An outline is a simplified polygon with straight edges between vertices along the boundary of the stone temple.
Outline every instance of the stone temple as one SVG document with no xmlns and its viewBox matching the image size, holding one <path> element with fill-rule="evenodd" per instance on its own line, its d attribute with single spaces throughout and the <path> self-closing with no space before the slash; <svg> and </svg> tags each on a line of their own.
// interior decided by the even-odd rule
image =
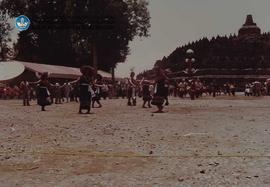
<svg viewBox="0 0 270 187">
<path fill-rule="evenodd" d="M 262 81 L 270 77 L 270 33 L 262 33 L 261 30 L 254 21 L 252 15 L 247 15 L 246 20 L 242 27 L 239 30 L 238 35 L 234 34 L 231 34 L 227 36 L 217 36 L 210 39 L 208 38 L 203 38 L 197 41 L 176 48 L 171 54 L 156 62 L 155 66 L 161 67 L 169 72 L 169 76 L 176 80 L 189 78 L 191 77 L 199 79 L 206 82 L 214 80 L 221 83 L 229 82 L 243 85 L 247 82 L 258 80 Z M 186 51 L 189 49 L 195 50 L 193 58 L 197 60 L 193 63 L 192 67 L 197 70 L 194 74 L 188 75 L 185 72 L 187 65 L 184 61 L 187 57 Z M 153 70 L 148 70 L 139 75 L 139 78 L 143 76 L 150 78 L 153 76 Z"/>
<path fill-rule="evenodd" d="M 250 35 L 259 36 L 261 33 L 261 29 L 256 25 L 258 24 L 254 23 L 252 15 L 248 15 L 246 19 L 246 21 L 244 25 L 239 29 L 239 33 L 238 35 L 239 37 L 252 36 Z"/>
</svg>

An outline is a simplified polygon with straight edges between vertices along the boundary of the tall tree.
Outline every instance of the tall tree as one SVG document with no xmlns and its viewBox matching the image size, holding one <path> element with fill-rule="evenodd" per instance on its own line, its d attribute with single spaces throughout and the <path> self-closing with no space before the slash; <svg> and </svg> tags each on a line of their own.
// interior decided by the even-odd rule
<svg viewBox="0 0 270 187">
<path fill-rule="evenodd" d="M 6 60 L 6 59 L 9 54 L 8 54 L 10 51 L 9 42 L 11 42 L 10 35 L 10 31 L 11 33 L 12 28 L 9 22 L 8 21 L 8 16 L 1 11 L 0 12 L 0 60 Z"/>
<path fill-rule="evenodd" d="M 12 17 L 23 14 L 29 17 L 31 21 L 31 27 L 26 31 L 20 32 L 17 46 L 19 50 L 18 59 L 22 60 L 53 64 L 76 66 L 93 63 L 93 48 L 97 51 L 98 64 L 100 69 L 108 70 L 120 61 L 124 61 L 129 53 L 129 42 L 133 40 L 135 36 L 144 37 L 149 36 L 150 20 L 149 12 L 147 8 L 148 4 L 147 0 L 45 0 L 16 0 L 12 1 L 6 0 L 2 0 L 0 9 L 7 13 Z"/>
</svg>

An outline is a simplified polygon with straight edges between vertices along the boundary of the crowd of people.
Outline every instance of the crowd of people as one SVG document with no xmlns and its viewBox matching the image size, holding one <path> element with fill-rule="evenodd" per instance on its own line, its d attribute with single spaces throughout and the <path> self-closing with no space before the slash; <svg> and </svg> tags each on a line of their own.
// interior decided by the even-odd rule
<svg viewBox="0 0 270 187">
<path fill-rule="evenodd" d="M 182 98 L 189 96 L 193 100 L 197 98 L 201 97 L 204 95 L 212 96 L 214 97 L 222 95 L 222 94 L 235 96 L 236 90 L 236 84 L 232 83 L 219 84 L 215 81 L 208 83 L 201 82 L 200 80 L 195 80 L 192 79 L 188 80 L 184 80 L 179 82 L 176 86 L 172 86 L 170 93 L 171 95 L 178 96 Z"/>
<path fill-rule="evenodd" d="M 29 103 L 29 101 L 36 100 L 37 98 L 37 91 L 36 86 L 26 81 L 22 81 L 19 85 L 11 86 L 7 85 L 3 85 L 0 89 L 0 99 L 4 100 L 15 99 L 23 99 L 28 100 L 25 102 Z M 65 102 L 78 102 L 79 89 L 76 85 L 74 86 L 67 82 L 68 83 L 59 84 L 61 83 L 55 83 L 51 85 L 50 90 L 50 95 L 53 103 L 58 104 L 62 104 Z M 100 91 L 101 91 L 101 97 L 105 99 L 109 97 L 109 91 L 110 87 L 113 87 L 109 84 L 104 84 Z M 27 105 L 29 104 L 25 104 L 23 105 Z"/>
<path fill-rule="evenodd" d="M 270 94 L 270 80 L 265 81 L 267 82 L 261 82 L 257 81 L 249 83 L 248 82 L 245 86 L 245 96 L 258 96 L 256 97 L 263 96 L 269 96 Z"/>
<path fill-rule="evenodd" d="M 151 108 L 153 105 L 157 107 L 157 113 L 163 112 L 163 107 L 169 105 L 169 96 L 172 96 L 182 98 L 189 98 L 192 100 L 205 96 L 211 96 L 215 97 L 222 95 L 235 96 L 237 88 L 237 84 L 231 83 L 219 84 L 215 81 L 208 83 L 202 82 L 198 79 L 186 79 L 177 82 L 168 78 L 165 71 L 160 68 L 155 68 L 155 78 L 152 80 L 145 80 L 143 77 L 140 81 L 135 78 L 135 73 L 131 72 L 130 77 L 124 81 L 120 81 L 114 86 L 104 81 L 101 75 L 92 73 L 95 71 L 90 67 L 81 67 L 82 76 L 76 80 L 71 82 L 66 82 L 62 84 L 56 83 L 50 83 L 47 73 L 42 74 L 39 81 L 33 82 L 23 81 L 17 86 L 10 87 L 10 86 L 0 86 L 0 99 L 14 99 L 12 98 L 23 99 L 23 106 L 30 106 L 30 100 L 36 100 L 42 111 L 45 111 L 45 106 L 53 104 L 62 104 L 65 102 L 80 102 L 79 113 L 81 114 L 84 109 L 90 114 L 91 108 L 102 107 L 101 98 L 106 99 L 114 96 L 118 98 L 126 98 L 128 106 L 137 106 L 137 97 L 142 98 L 143 103 L 142 108 Z M 255 96 L 270 95 L 270 80 L 268 80 L 264 83 L 258 82 L 258 81 L 246 84 L 244 92 L 246 96 Z"/>
</svg>

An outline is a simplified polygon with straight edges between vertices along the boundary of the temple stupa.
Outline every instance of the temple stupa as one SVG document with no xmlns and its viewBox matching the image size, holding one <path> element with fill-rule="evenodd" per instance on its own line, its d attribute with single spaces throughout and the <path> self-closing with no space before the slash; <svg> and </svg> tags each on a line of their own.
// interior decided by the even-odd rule
<svg viewBox="0 0 270 187">
<path fill-rule="evenodd" d="M 254 23 L 252 15 L 247 15 L 245 24 L 241 27 L 239 31 L 239 35 L 238 35 L 239 37 L 252 36 L 259 36 L 261 33 L 261 29 L 256 25 L 258 24 Z"/>
</svg>

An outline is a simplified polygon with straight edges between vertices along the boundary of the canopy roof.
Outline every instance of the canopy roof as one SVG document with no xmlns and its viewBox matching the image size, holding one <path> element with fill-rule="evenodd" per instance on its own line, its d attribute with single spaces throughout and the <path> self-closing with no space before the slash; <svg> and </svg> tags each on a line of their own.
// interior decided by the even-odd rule
<svg viewBox="0 0 270 187">
<path fill-rule="evenodd" d="M 11 63 L 7 62 L 0 62 L 0 81 L 7 81 L 13 79 L 17 77 L 23 73 L 25 69 L 25 66 L 23 64 L 16 62 Z"/>
<path fill-rule="evenodd" d="M 56 78 L 71 79 L 75 79 L 82 75 L 79 68 L 76 68 L 64 66 L 51 65 L 43 64 L 32 63 L 28 62 L 17 61 L 13 61 L 11 62 L 15 62 L 23 64 L 25 68 L 26 69 L 33 72 L 37 73 L 41 73 L 48 72 L 50 78 Z M 99 70 L 98 69 L 98 74 L 105 78 L 110 78 L 111 76 L 111 74 L 107 72 Z"/>
</svg>

